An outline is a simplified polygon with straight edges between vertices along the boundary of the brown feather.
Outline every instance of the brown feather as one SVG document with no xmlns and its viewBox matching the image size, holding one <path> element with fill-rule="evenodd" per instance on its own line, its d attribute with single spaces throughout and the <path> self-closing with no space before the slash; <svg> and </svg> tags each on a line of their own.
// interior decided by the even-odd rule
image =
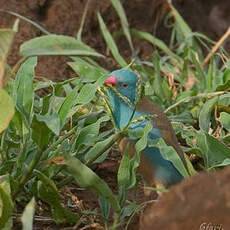
<svg viewBox="0 0 230 230">
<path fill-rule="evenodd" d="M 156 125 L 161 131 L 163 138 L 167 145 L 172 146 L 177 152 L 187 170 L 186 160 L 185 162 L 184 154 L 178 142 L 178 140 L 170 122 L 165 114 L 161 108 L 159 107 L 154 103 L 149 100 L 148 99 L 147 97 L 143 97 L 140 101 L 137 107 L 137 110 L 152 113 L 150 114 L 155 114 L 157 115 L 154 119 Z"/>
<path fill-rule="evenodd" d="M 140 154 L 140 162 L 137 172 L 141 174 L 144 180 L 145 184 L 145 186 L 149 187 L 153 186 L 156 182 L 156 181 L 154 177 L 154 166 L 146 159 L 144 154 Z M 130 140 L 127 138 L 122 138 L 118 143 L 119 148 L 122 154 L 123 155 L 128 143 L 129 143 L 129 148 L 130 158 L 134 157 L 135 153 L 135 142 Z M 152 190 L 147 190 L 145 191 L 146 195 L 149 195 L 147 191 L 151 191 Z"/>
</svg>

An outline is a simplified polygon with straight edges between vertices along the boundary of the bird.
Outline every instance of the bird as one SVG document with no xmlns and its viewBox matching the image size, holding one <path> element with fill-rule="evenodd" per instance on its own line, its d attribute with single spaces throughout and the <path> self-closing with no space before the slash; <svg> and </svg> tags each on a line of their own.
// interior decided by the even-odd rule
<svg viewBox="0 0 230 230">
<path fill-rule="evenodd" d="M 163 138 L 166 144 L 173 147 L 176 151 L 186 168 L 186 163 L 184 155 L 171 124 L 166 115 L 160 107 L 151 101 L 145 96 L 140 99 L 136 107 L 135 106 L 138 89 L 141 89 L 140 85 L 141 83 L 136 73 L 127 69 L 119 69 L 110 73 L 108 78 L 104 83 L 105 86 L 112 86 L 107 88 L 108 95 L 112 110 L 112 114 L 117 127 L 121 129 L 125 127 L 129 124 L 130 119 L 134 120 L 147 115 L 153 115 L 151 119 L 152 128 L 147 137 L 153 140 Z M 155 186 L 158 188 L 167 188 L 180 182 L 184 178 L 181 174 L 171 162 L 163 158 L 158 147 L 149 146 L 148 144 L 141 152 L 140 157 L 140 163 L 137 171 L 142 175 L 145 185 L 146 186 Z M 129 137 L 125 137 L 119 141 L 118 145 L 122 153 L 126 150 L 128 143 L 131 158 L 135 153 L 135 144 L 137 140 Z M 130 129 L 135 131 L 136 130 L 143 129 L 148 121 L 144 120 L 130 125 Z M 147 195 L 150 192 L 145 191 Z M 133 112 L 135 108 L 135 112 Z"/>
</svg>

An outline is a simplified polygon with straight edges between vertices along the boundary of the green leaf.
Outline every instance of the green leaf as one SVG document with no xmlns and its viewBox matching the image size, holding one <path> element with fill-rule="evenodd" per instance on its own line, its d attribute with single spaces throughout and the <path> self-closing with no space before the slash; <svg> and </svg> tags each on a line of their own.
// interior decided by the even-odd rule
<svg viewBox="0 0 230 230">
<path fill-rule="evenodd" d="M 77 139 L 76 144 L 77 149 L 80 145 L 94 142 L 94 138 L 97 136 L 98 136 L 100 125 L 101 123 L 109 120 L 111 118 L 108 116 L 104 116 L 100 118 L 96 121 L 96 122 L 87 126 L 82 129 Z"/>
<path fill-rule="evenodd" d="M 118 49 L 114 40 L 107 28 L 104 22 L 102 17 L 101 16 L 99 12 L 98 14 L 97 14 L 100 27 L 101 31 L 106 42 L 107 46 L 110 50 L 115 59 L 121 67 L 123 67 L 127 66 L 127 64 L 126 62 L 119 53 Z"/>
<path fill-rule="evenodd" d="M 122 208 L 121 213 L 120 219 L 122 220 L 123 219 L 128 216 L 130 216 L 135 212 L 136 212 L 141 209 L 141 206 L 138 205 L 134 203 L 130 203 L 130 204 Z"/>
<path fill-rule="evenodd" d="M 110 73 L 103 68 L 94 66 L 85 61 L 81 60 L 82 61 L 74 62 L 68 62 L 68 64 L 80 77 L 83 81 L 87 81 L 89 82 L 98 80 L 102 75 L 107 75 Z"/>
<path fill-rule="evenodd" d="M 64 208 L 61 204 L 61 197 L 58 192 L 56 186 L 53 181 L 44 174 L 40 172 L 36 169 L 35 172 L 38 177 L 42 182 L 39 183 L 39 196 L 43 201 L 48 203 L 51 207 L 52 216 L 57 224 L 72 223 L 76 223 L 79 219 L 78 215 Z"/>
<path fill-rule="evenodd" d="M 86 104 L 90 102 L 94 97 L 97 90 L 96 86 L 93 84 L 89 83 L 89 84 L 84 85 L 81 89 L 78 95 L 77 94 L 76 102 L 79 104 Z"/>
<path fill-rule="evenodd" d="M 85 161 L 88 162 L 92 159 L 94 159 L 95 155 L 96 157 L 98 153 L 103 150 L 106 145 L 111 142 L 115 135 L 115 134 L 106 139 L 102 141 L 98 142 L 86 153 L 85 157 Z M 96 161 L 93 162 L 95 163 L 101 163 L 105 159 L 108 154 L 109 150 L 107 151 L 100 156 Z"/>
<path fill-rule="evenodd" d="M 60 121 L 60 128 L 62 128 L 68 118 L 68 115 L 70 110 L 76 103 L 77 93 L 79 89 L 79 85 L 77 85 L 72 91 L 65 99 L 62 104 L 58 112 L 59 117 Z"/>
<path fill-rule="evenodd" d="M 13 117 L 14 113 L 14 103 L 12 99 L 5 90 L 1 89 L 0 90 L 0 133 L 4 131 L 8 126 L 10 122 Z"/>
<path fill-rule="evenodd" d="M 125 12 L 122 6 L 122 5 L 119 0 L 110 0 L 118 15 L 120 19 L 122 28 L 127 39 L 130 47 L 133 52 L 134 50 L 134 49 L 130 33 L 129 29 L 128 20 L 127 20 Z"/>
<path fill-rule="evenodd" d="M 59 135 L 61 129 L 60 128 L 60 120 L 58 114 L 55 112 L 51 114 L 41 115 L 37 114 L 36 116 L 38 121 L 43 122 L 47 125 L 47 126 L 55 135 Z"/>
<path fill-rule="evenodd" d="M 32 130 L 32 140 L 38 145 L 40 149 L 44 149 L 42 148 L 49 143 L 50 137 L 49 139 L 50 133 L 50 132 L 47 126 L 44 122 L 41 122 L 37 120 L 37 116 L 34 116 L 31 126 L 30 126 Z"/>
<path fill-rule="evenodd" d="M 217 86 L 215 91 L 221 91 L 228 90 L 230 87 L 230 79 L 228 80 L 223 84 Z"/>
<path fill-rule="evenodd" d="M 131 146 L 127 145 L 122 157 L 121 162 L 119 166 L 117 177 L 118 181 L 118 185 L 123 187 L 125 188 L 129 187 L 130 183 L 130 156 L 129 158 L 130 152 L 130 147 Z"/>
<path fill-rule="evenodd" d="M 214 165 L 211 167 L 210 168 L 210 169 L 213 168 L 221 167 L 230 165 L 230 158 L 225 158 L 227 159 L 223 159 L 225 160 L 219 164 Z"/>
<path fill-rule="evenodd" d="M 131 35 L 132 35 L 138 38 L 145 40 L 149 42 L 155 46 L 157 46 L 160 50 L 164 51 L 165 55 L 166 53 L 167 55 L 177 59 L 177 60 L 181 60 L 179 56 L 178 56 L 169 49 L 168 47 L 162 40 L 158 39 L 150 34 L 150 33 L 140 31 L 135 29 L 130 29 Z"/>
<path fill-rule="evenodd" d="M 93 84 L 89 83 L 89 84 L 84 85 L 77 96 L 76 100 L 77 104 L 86 104 L 90 102 L 95 96 L 95 94 L 98 88 L 101 87 L 104 82 L 107 78 L 109 76 L 103 75 Z"/>
<path fill-rule="evenodd" d="M 110 209 L 111 205 L 110 205 L 109 201 L 102 196 L 99 196 L 99 204 L 101 208 L 104 219 L 107 220 L 109 219 Z"/>
<path fill-rule="evenodd" d="M 153 55 L 153 63 L 155 71 L 155 78 L 153 88 L 154 86 L 154 90 L 157 96 L 161 98 L 163 101 L 166 100 L 166 97 L 164 93 L 163 86 L 163 80 L 161 76 L 160 72 L 159 57 L 157 52 L 156 51 Z"/>
<path fill-rule="evenodd" d="M 99 87 L 103 84 L 107 77 L 108 76 L 102 76 L 93 84 L 89 83 L 84 85 L 81 89 L 79 93 L 78 94 L 79 86 L 80 85 L 77 85 L 65 99 L 60 108 L 58 114 L 59 114 L 60 122 L 61 125 L 59 126 L 62 128 L 66 121 L 73 113 L 73 111 L 71 110 L 76 104 L 77 106 L 78 107 L 73 109 L 76 111 L 81 107 L 81 106 L 90 102 L 95 96 L 95 94 L 98 88 Z"/>
<path fill-rule="evenodd" d="M 15 31 L 14 31 L 10 29 L 0 29 L 0 60 L 1 62 L 6 59 L 7 56 L 13 40 L 14 34 L 15 36 Z"/>
<path fill-rule="evenodd" d="M 145 125 L 144 129 L 133 129 L 135 130 L 130 129 L 129 132 L 129 137 L 131 137 L 131 139 L 135 139 L 140 137 L 140 139 L 136 142 L 135 146 L 136 152 L 135 150 L 135 154 L 130 161 L 130 169 L 129 167 L 130 172 L 130 176 L 128 189 L 133 187 L 136 183 L 136 170 L 139 165 L 140 161 L 140 152 L 147 146 L 148 140 L 148 135 L 152 128 L 151 122 L 149 122 Z M 123 173 L 129 173 L 124 169 L 120 169 L 125 171 L 121 172 Z M 124 159 L 124 164 L 126 164 L 127 159 L 128 158 Z M 124 176 L 123 177 L 124 179 Z"/>
<path fill-rule="evenodd" d="M 191 52 L 191 54 L 192 60 L 195 66 L 196 71 L 196 73 L 197 71 L 196 76 L 200 83 L 199 86 L 201 90 L 206 90 L 207 80 L 205 75 L 201 67 L 201 63 L 199 63 L 199 60 L 198 62 L 197 57 L 194 52 Z"/>
<path fill-rule="evenodd" d="M 191 28 L 188 25 L 184 20 L 176 9 L 170 4 L 171 13 L 173 16 L 175 20 L 175 22 L 180 31 L 184 38 L 183 40 L 188 44 L 189 44 L 189 47 L 193 48 L 197 52 L 200 54 L 201 54 L 201 50 L 198 44 L 192 35 L 193 35 Z"/>
<path fill-rule="evenodd" d="M 230 158 L 230 149 L 222 142 L 210 135 L 206 133 L 206 139 L 209 151 L 209 161 L 213 161 L 211 160 L 214 159 L 220 162 L 227 158 Z"/>
<path fill-rule="evenodd" d="M 226 93 L 226 94 L 219 96 L 219 98 L 218 105 L 222 105 L 229 106 L 230 102 L 230 93 Z"/>
<path fill-rule="evenodd" d="M 3 81 L 4 73 L 5 69 L 6 59 L 12 43 L 15 33 L 16 32 L 10 29 L 0 29 L 0 88 L 4 87 L 3 86 Z"/>
<path fill-rule="evenodd" d="M 197 139 L 198 145 L 201 149 L 205 159 L 205 162 L 206 168 L 212 167 L 214 165 L 218 164 L 228 158 L 230 158 L 230 150 L 225 144 L 221 142 L 217 139 L 213 137 L 206 133 L 200 133 Z"/>
<path fill-rule="evenodd" d="M 185 37 L 187 38 L 192 32 L 190 28 L 178 12 L 171 4 L 170 6 L 172 15 L 174 16 L 176 22 L 180 27 L 183 32 Z"/>
<path fill-rule="evenodd" d="M 224 128 L 228 129 L 230 132 L 230 114 L 225 112 L 221 112 L 220 115 L 219 119 Z"/>
<path fill-rule="evenodd" d="M 61 35 L 44 35 L 46 36 L 37 37 L 25 42 L 21 45 L 20 50 L 21 55 L 26 56 L 30 56 L 49 55 L 55 55 L 76 56 L 87 56 L 104 57 L 103 55 L 96 52 L 91 48 L 82 42 L 78 40 L 77 40 L 73 37 Z"/>
<path fill-rule="evenodd" d="M 138 153 L 140 153 L 147 145 L 148 140 L 148 136 L 149 132 L 153 129 L 152 128 L 151 122 L 148 122 L 145 126 L 145 128 L 144 128 L 142 137 L 138 140 L 135 146 L 137 154 Z"/>
<path fill-rule="evenodd" d="M 230 69 L 226 69 L 224 72 L 223 79 L 224 82 L 228 82 L 226 81 L 230 80 Z"/>
<path fill-rule="evenodd" d="M 33 228 L 33 218 L 35 210 L 35 206 L 36 204 L 34 196 L 26 206 L 24 210 L 21 218 L 22 222 L 22 229 L 25 230 L 32 230 Z"/>
<path fill-rule="evenodd" d="M 114 210 L 115 211 L 119 211 L 120 207 L 118 201 L 116 197 L 112 192 L 108 185 L 99 177 L 89 168 L 80 161 L 74 157 L 70 157 L 67 161 L 66 163 L 72 175 L 76 181 L 81 187 L 88 188 L 92 190 L 99 195 L 102 196 L 109 201 Z"/>
<path fill-rule="evenodd" d="M 189 158 L 186 154 L 184 154 L 186 163 L 188 169 L 189 175 L 193 175 L 197 174 L 197 172 L 194 168 Z"/>
<path fill-rule="evenodd" d="M 216 87 L 216 79 L 220 78 L 219 76 L 218 78 L 218 73 L 216 71 L 216 63 L 214 58 L 212 57 L 209 64 L 208 69 L 208 71 L 206 75 L 206 82 L 205 86 L 206 84 L 205 91 L 208 92 L 212 92 Z"/>
<path fill-rule="evenodd" d="M 29 125 L 32 120 L 32 115 L 34 100 L 33 79 L 35 75 L 34 70 L 35 67 L 37 63 L 37 57 L 31 57 L 24 62 L 17 73 L 14 86 L 13 97 L 16 104 L 16 107 L 19 112 L 23 115 L 26 120 L 26 121 Z"/>
<path fill-rule="evenodd" d="M 210 124 L 211 114 L 214 108 L 218 101 L 218 97 L 215 97 L 207 101 L 206 102 L 202 107 L 199 115 L 199 124 L 202 131 L 207 132 L 209 131 Z"/>
<path fill-rule="evenodd" d="M 11 218 L 13 211 L 13 202 L 11 198 L 10 182 L 9 177 L 8 175 L 2 175 L 0 178 L 0 229 L 2 229 L 7 226 L 11 225 L 10 222 L 11 222 Z M 10 227 L 9 229 L 11 229 Z"/>
<path fill-rule="evenodd" d="M 168 146 L 164 141 L 161 137 L 155 146 L 160 149 L 161 154 L 163 157 L 165 159 L 172 162 L 176 169 L 180 172 L 183 177 L 188 177 L 189 175 L 181 159 L 176 151 L 172 146 Z"/>
</svg>

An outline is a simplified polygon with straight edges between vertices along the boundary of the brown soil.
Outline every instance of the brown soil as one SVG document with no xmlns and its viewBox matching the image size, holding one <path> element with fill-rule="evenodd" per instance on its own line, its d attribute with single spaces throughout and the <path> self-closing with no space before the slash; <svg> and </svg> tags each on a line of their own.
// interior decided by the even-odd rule
<svg viewBox="0 0 230 230">
<path fill-rule="evenodd" d="M 229 167 L 222 171 L 214 174 L 202 173 L 188 180 L 184 180 L 181 184 L 172 188 L 170 192 L 161 198 L 159 202 L 153 205 L 149 205 L 144 212 L 141 219 L 140 230 L 164 229 L 171 230 L 177 230 L 184 229 L 188 230 L 207 229 L 229 229 L 230 224 L 230 220 L 229 216 L 230 212 L 230 185 L 229 181 L 230 175 L 230 167 Z"/>
<path fill-rule="evenodd" d="M 40 24 L 49 31 L 53 33 L 75 36 L 78 30 L 86 1 L 80 0 L 68 0 L 64 1 L 60 0 L 0 0 L 0 9 L 13 11 L 27 17 Z M 173 3 L 194 31 L 198 31 L 203 32 L 215 40 L 219 38 L 227 29 L 230 17 L 228 13 L 230 8 L 230 2 L 226 1 L 192 0 L 188 1 L 182 0 L 174 0 Z M 124 1 L 124 6 L 131 28 L 135 28 L 152 33 L 163 40 L 167 41 L 171 32 L 165 28 L 160 20 L 167 11 L 166 0 L 134 0 L 132 1 Z M 83 32 L 83 40 L 89 45 L 107 56 L 107 58 L 99 61 L 102 65 L 111 70 L 117 67 L 110 54 L 106 53 L 106 46 L 99 29 L 96 16 L 96 10 L 100 11 L 105 21 L 111 32 L 119 30 L 120 26 L 119 20 L 113 8 L 108 0 L 92 0 L 89 9 L 85 26 Z M 50 79 L 60 81 L 74 76 L 74 74 L 66 64 L 68 58 L 62 57 L 40 57 L 38 65 L 36 69 L 38 75 L 44 76 Z M 16 36 L 11 53 L 8 59 L 9 65 L 14 65 L 19 59 L 19 46 L 25 41 L 43 34 L 40 31 L 30 24 L 21 20 L 19 30 Z M 134 46 L 140 57 L 150 60 L 154 48 L 148 43 L 134 38 Z M 0 28 L 12 27 L 15 17 L 6 13 L 0 12 Z M 130 51 L 128 44 L 124 38 L 117 39 L 121 53 L 127 60 L 130 60 Z M 229 44 L 224 44 L 228 48 Z"/>
<path fill-rule="evenodd" d="M 161 199 L 152 209 L 151 215 L 147 214 L 143 221 L 143 229 L 153 229 L 152 226 L 156 229 L 199 229 L 200 224 L 204 222 L 215 224 L 222 224 L 224 229 L 228 229 L 229 223 L 226 217 L 230 210 L 229 205 L 230 201 L 229 194 L 229 181 L 230 171 L 229 169 L 215 175 L 202 174 L 173 188 L 169 194 Z M 0 9 L 13 11 L 27 17 L 40 24 L 49 31 L 53 33 L 75 36 L 78 31 L 86 0 L 0 0 Z M 188 1 L 184 0 L 172 0 L 174 5 L 194 31 L 203 32 L 215 40 L 219 39 L 229 25 L 230 19 L 230 2 L 225 0 L 192 0 Z M 167 42 L 169 38 L 170 31 L 163 26 L 163 22 L 160 20 L 167 11 L 166 0 L 142 0 L 122 1 L 131 27 L 135 28 L 155 34 L 159 38 Z M 106 59 L 98 60 L 100 64 L 110 70 L 117 68 L 117 65 L 107 51 L 105 43 L 99 29 L 96 16 L 96 10 L 100 11 L 105 21 L 111 32 L 119 30 L 120 26 L 119 20 L 109 0 L 92 0 L 83 32 L 83 41 L 99 52 L 105 55 Z M 65 57 L 40 57 L 36 72 L 37 75 L 46 77 L 52 80 L 59 81 L 75 76 L 75 75 L 66 63 L 70 59 Z M 20 58 L 19 53 L 19 47 L 25 41 L 43 34 L 40 31 L 30 24 L 21 20 L 20 22 L 19 31 L 16 36 L 11 52 L 8 58 L 8 62 L 11 66 L 15 65 Z M 116 176 L 119 158 L 110 159 L 99 165 L 95 170 L 109 185 L 116 193 Z M 72 185 L 67 188 L 80 200 L 82 200 L 85 209 L 91 209 L 98 208 L 97 197 L 91 192 L 86 190 L 82 191 L 76 185 Z M 133 38 L 135 48 L 141 58 L 151 60 L 151 56 L 154 49 L 149 43 Z M 118 38 L 119 49 L 122 55 L 125 59 L 130 60 L 131 53 L 128 44 L 124 38 Z M 0 28 L 12 27 L 15 17 L 0 11 Z M 42 222 L 37 220 L 33 229 L 63 229 L 63 226 L 57 226 L 52 221 L 48 220 Z M 44 204 L 38 205 L 41 209 L 40 215 L 49 215 L 49 210 Z M 134 230 L 138 228 L 137 222 L 139 217 L 137 215 L 129 229 Z M 230 51 L 230 46 L 229 41 L 225 41 L 225 48 Z M 140 202 L 143 201 L 143 194 L 140 190 Z M 67 200 L 65 191 L 63 191 L 63 195 Z M 96 217 L 95 222 L 101 222 Z M 20 226 L 16 224 L 14 229 Z M 154 223 L 154 225 L 147 225 Z"/>
</svg>

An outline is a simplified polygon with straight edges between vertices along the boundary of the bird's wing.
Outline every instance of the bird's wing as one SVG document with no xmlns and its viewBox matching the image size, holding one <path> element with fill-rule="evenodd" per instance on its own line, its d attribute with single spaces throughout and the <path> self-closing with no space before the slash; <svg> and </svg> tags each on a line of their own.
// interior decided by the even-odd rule
<svg viewBox="0 0 230 230">
<path fill-rule="evenodd" d="M 140 101 L 137 108 L 138 111 L 148 112 L 152 114 L 156 114 L 157 115 L 154 119 L 154 121 L 155 125 L 159 128 L 162 134 L 162 136 L 167 145 L 172 146 L 177 152 L 186 168 L 187 168 L 186 163 L 184 156 L 184 154 L 178 142 L 178 140 L 170 122 L 165 114 L 162 109 L 158 107 L 155 103 L 151 102 L 147 97 L 143 97 Z"/>
<path fill-rule="evenodd" d="M 154 182 L 154 176 L 155 168 L 153 164 L 147 159 L 146 160 L 145 154 L 140 154 L 140 163 L 138 168 L 138 172 L 142 175 L 144 180 L 147 187 L 153 186 Z M 126 138 L 121 139 L 118 143 L 119 148 L 122 154 L 123 155 L 127 147 L 127 144 L 129 144 L 129 153 L 131 158 L 134 157 L 135 153 L 135 144 L 136 142 L 125 137 Z"/>
</svg>

